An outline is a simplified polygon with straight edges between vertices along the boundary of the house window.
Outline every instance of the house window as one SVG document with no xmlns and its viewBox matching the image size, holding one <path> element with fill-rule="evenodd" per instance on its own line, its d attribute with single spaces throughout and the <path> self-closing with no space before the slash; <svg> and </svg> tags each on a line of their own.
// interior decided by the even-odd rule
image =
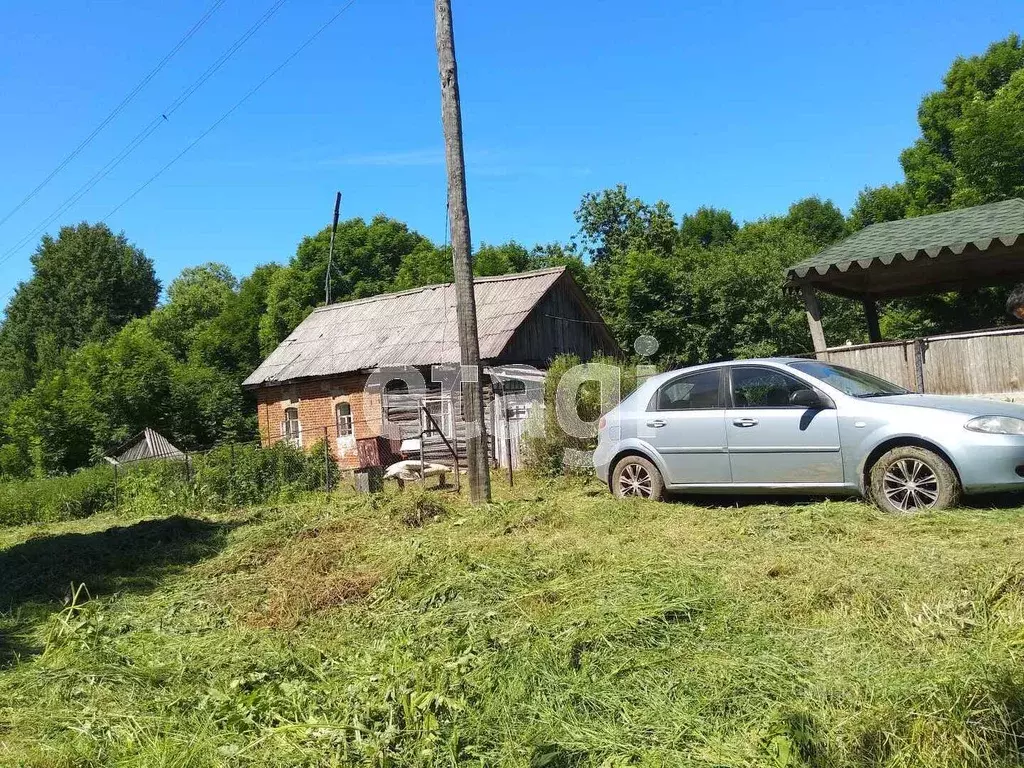
<svg viewBox="0 0 1024 768">
<path fill-rule="evenodd" d="M 422 403 L 426 413 L 421 411 L 420 416 L 422 433 L 426 436 L 438 434 L 437 426 L 441 427 L 441 434 L 450 438 L 452 434 L 452 420 L 451 401 L 446 398 L 425 398 Z M 428 412 L 432 420 L 426 417 Z"/>
<path fill-rule="evenodd" d="M 526 386 L 523 381 L 516 379 L 507 379 L 499 382 L 495 388 L 496 394 L 500 397 L 499 401 L 504 408 L 505 418 L 509 421 L 519 421 L 524 420 L 529 416 L 530 403 L 526 397 Z"/>
<path fill-rule="evenodd" d="M 282 423 L 282 437 L 285 442 L 296 447 L 301 448 L 301 424 L 298 413 L 298 409 L 294 407 L 290 407 L 284 410 L 284 420 Z"/>
<path fill-rule="evenodd" d="M 353 420 L 350 403 L 346 402 L 340 402 L 335 406 L 336 423 L 337 433 L 338 437 L 347 437 L 354 435 Z"/>
<path fill-rule="evenodd" d="M 499 382 L 496 388 L 498 394 L 505 396 L 521 396 L 526 394 L 526 385 L 522 380 L 516 379 L 508 379 Z"/>
</svg>

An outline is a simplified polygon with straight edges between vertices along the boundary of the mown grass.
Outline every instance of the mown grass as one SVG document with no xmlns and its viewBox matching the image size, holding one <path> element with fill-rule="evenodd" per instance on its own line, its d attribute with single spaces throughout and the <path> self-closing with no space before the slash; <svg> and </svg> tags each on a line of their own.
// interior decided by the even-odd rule
<svg viewBox="0 0 1024 768">
<path fill-rule="evenodd" d="M 856 502 L 714 506 L 615 502 L 599 486 L 564 481 L 499 488 L 497 504 L 477 511 L 450 496 L 409 492 L 373 498 L 344 495 L 289 505 L 150 520 L 97 516 L 86 521 L 0 530 L 0 764 L 39 766 L 307 766 L 354 765 L 669 766 L 1017 766 L 1024 761 L 1024 535 L 1021 509 L 975 509 L 894 519 Z"/>
</svg>

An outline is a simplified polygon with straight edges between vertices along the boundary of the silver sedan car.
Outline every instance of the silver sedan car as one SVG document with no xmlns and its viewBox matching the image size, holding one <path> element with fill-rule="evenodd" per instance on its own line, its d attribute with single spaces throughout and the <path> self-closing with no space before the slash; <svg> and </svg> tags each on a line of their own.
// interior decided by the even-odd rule
<svg viewBox="0 0 1024 768">
<path fill-rule="evenodd" d="M 815 493 L 863 495 L 887 511 L 901 513 L 954 506 L 963 493 L 1024 490 L 1024 405 L 976 398 L 916 394 L 864 372 L 816 360 L 779 358 L 704 365 L 652 376 L 601 419 L 594 461 L 599 476 L 616 495 L 659 499 L 667 491 L 707 493 Z"/>
</svg>

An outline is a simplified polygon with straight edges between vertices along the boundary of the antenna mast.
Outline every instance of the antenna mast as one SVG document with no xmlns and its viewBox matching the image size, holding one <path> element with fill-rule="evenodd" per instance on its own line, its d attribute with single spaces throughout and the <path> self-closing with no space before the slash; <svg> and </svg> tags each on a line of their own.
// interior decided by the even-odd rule
<svg viewBox="0 0 1024 768">
<path fill-rule="evenodd" d="M 333 257 L 335 238 L 339 217 L 342 195 L 340 191 L 337 191 L 333 215 L 333 221 L 330 239 L 329 253 L 329 257 L 325 279 L 325 305 L 331 305 L 331 277 L 333 265 Z"/>
</svg>

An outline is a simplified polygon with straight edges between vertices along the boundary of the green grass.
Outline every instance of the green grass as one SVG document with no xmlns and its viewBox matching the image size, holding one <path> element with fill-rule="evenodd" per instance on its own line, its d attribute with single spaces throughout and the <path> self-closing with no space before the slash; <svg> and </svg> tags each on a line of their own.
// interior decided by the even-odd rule
<svg viewBox="0 0 1024 768">
<path fill-rule="evenodd" d="M 150 519 L 102 515 L 71 522 L 0 529 L 0 766 L 419 766 L 1017 766 L 1024 762 L 1024 534 L 1021 509 L 971 509 L 901 519 L 853 502 L 727 506 L 614 502 L 599 486 L 566 481 L 499 488 L 497 504 L 476 511 L 450 496 L 390 493 L 374 499 L 353 496 L 217 514 Z"/>
</svg>

